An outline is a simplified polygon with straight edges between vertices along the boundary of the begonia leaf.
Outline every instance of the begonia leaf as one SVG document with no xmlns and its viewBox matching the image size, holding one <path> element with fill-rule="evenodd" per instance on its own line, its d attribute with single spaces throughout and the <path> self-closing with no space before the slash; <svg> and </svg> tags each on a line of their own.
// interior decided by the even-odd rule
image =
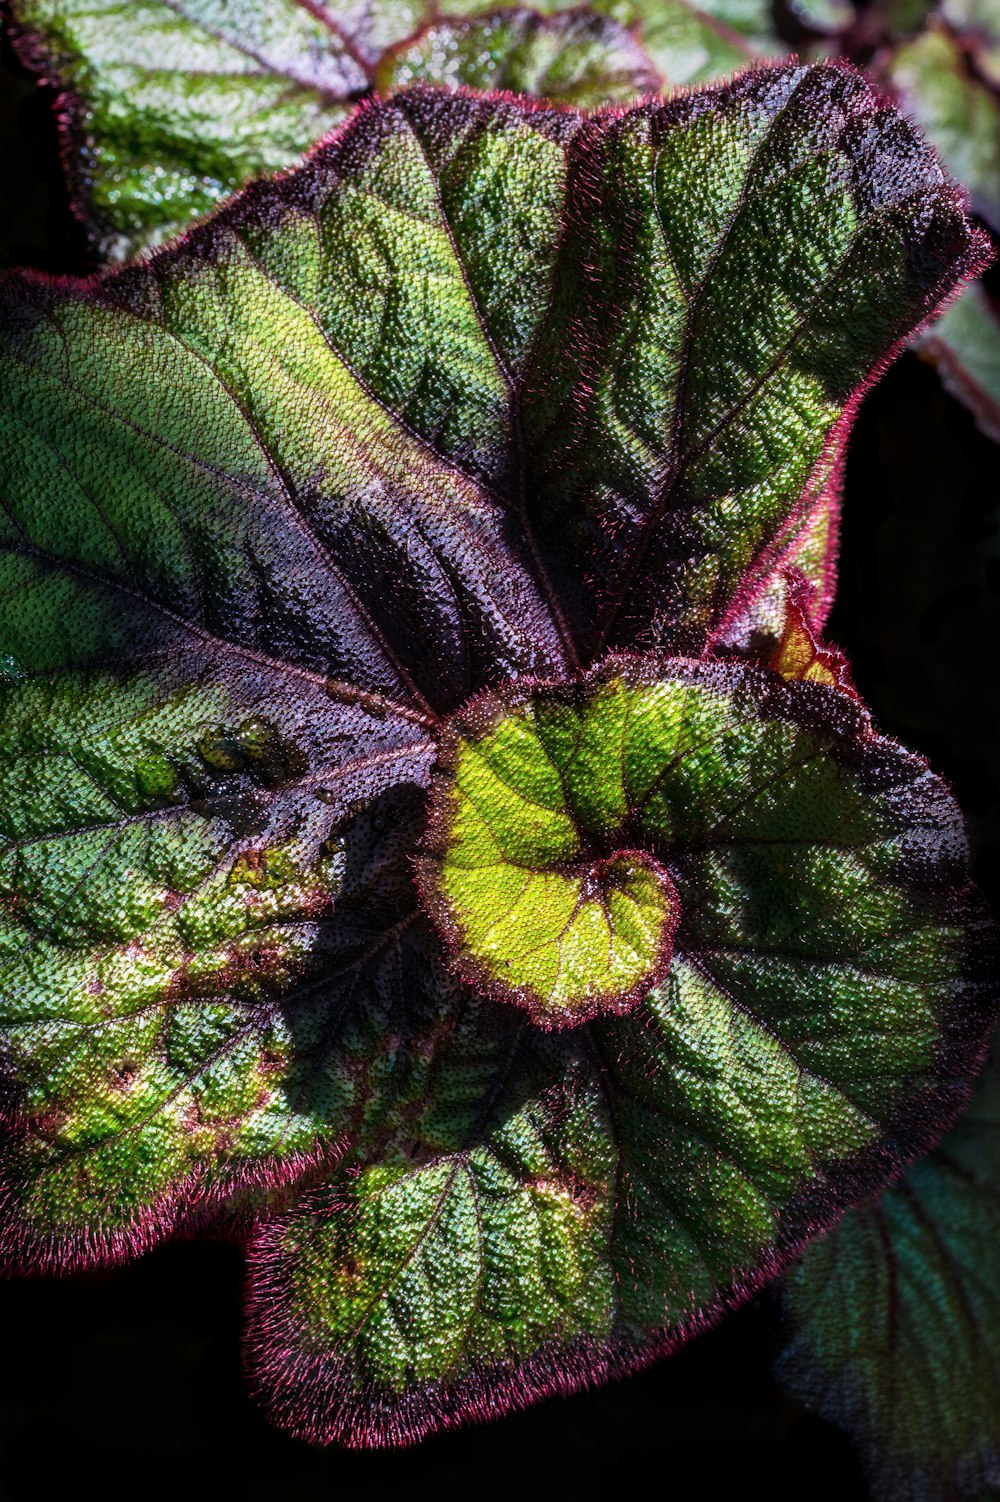
<svg viewBox="0 0 1000 1502">
<path fill-rule="evenodd" d="M 628 27 L 637 36 L 663 78 L 665 87 L 711 80 L 745 65 L 750 57 L 781 56 L 787 50 L 776 34 L 771 0 L 709 0 L 705 3 L 667 3 L 654 0 L 598 0 L 588 8 L 607 13 Z"/>
<path fill-rule="evenodd" d="M 376 1444 L 409 1440 L 469 1412 L 488 1413 L 598 1373 L 621 1371 L 676 1342 L 783 1256 L 782 1249 L 822 1223 L 848 1180 L 854 1192 L 934 1118 L 942 1102 L 905 1105 L 932 1058 L 963 1057 L 965 1028 L 977 1009 L 964 928 L 960 840 L 947 797 L 920 762 L 872 735 L 864 711 L 839 691 L 744 668 L 624 658 L 575 685 L 511 695 L 506 719 L 494 694 L 459 715 L 438 774 L 438 813 L 458 794 L 495 814 L 492 830 L 521 867 L 533 927 L 543 923 L 548 894 L 531 888 L 538 845 L 551 826 L 532 823 L 532 807 L 549 810 L 554 771 L 581 833 L 604 859 L 638 838 L 671 873 L 677 928 L 669 975 L 618 1018 L 619 999 L 588 994 L 574 951 L 565 967 L 590 1027 L 491 1029 L 487 1004 L 477 997 L 444 1054 L 424 1114 L 406 1113 L 395 1139 L 351 1155 L 340 1177 L 261 1232 L 255 1246 L 252 1342 L 257 1383 L 280 1420 L 305 1438 Z M 478 905 L 507 916 L 507 864 L 491 867 L 481 837 L 431 824 L 429 862 L 440 866 L 439 889 L 470 927 Z M 488 967 L 488 995 L 503 996 L 494 971 L 533 943 L 514 919 L 493 950 L 473 949 L 473 977 Z M 566 1002 L 555 976 L 544 1016 L 536 971 L 517 999 L 551 1025 Z M 506 800 L 482 779 L 461 781 L 468 746 L 513 792 Z M 448 861 L 494 881 L 452 888 Z M 950 1012 L 959 1030 L 951 1045 L 938 1032 Z M 590 952 L 592 965 L 606 962 L 606 939 Z"/>
<path fill-rule="evenodd" d="M 454 86 L 503 87 L 583 105 L 604 103 L 732 72 L 751 57 L 751 32 L 764 55 L 785 50 L 769 33 L 769 0 L 719 0 L 698 7 L 686 0 L 602 0 L 584 8 L 564 0 L 538 0 L 520 7 L 503 0 L 328 0 L 321 5 L 299 0 L 55 0 L 10 0 L 17 47 L 26 64 L 56 86 L 65 165 L 78 211 L 104 257 L 117 259 L 175 234 L 251 178 L 292 164 L 371 90 L 417 79 Z"/>
<path fill-rule="evenodd" d="M 549 16 L 533 10 L 515 9 L 458 24 L 445 20 L 431 23 L 414 38 L 408 38 L 386 53 L 376 73 L 376 85 L 383 94 L 413 82 L 437 82 L 483 90 L 501 89 L 590 107 L 659 90 L 663 81 L 637 37 L 604 14 L 575 10 Z"/>
<path fill-rule="evenodd" d="M 920 30 L 931 15 L 938 7 L 938 0 L 870 0 L 867 9 L 881 25 L 882 34 L 898 39 L 911 35 Z"/>
<path fill-rule="evenodd" d="M 996 1252 L 1000 1239 L 1000 1070 L 995 1046 L 967 1111 L 933 1154 L 913 1165 L 901 1182 L 872 1203 L 849 1211 L 834 1231 L 813 1244 L 783 1284 L 788 1340 L 779 1360 L 778 1376 L 791 1394 L 819 1414 L 845 1428 L 858 1445 L 879 1502 L 910 1495 L 928 1502 L 973 1502 L 1000 1485 L 1000 1271 Z"/>
<path fill-rule="evenodd" d="M 346 1082 L 337 1098 L 309 1036 L 341 1000 L 342 949 L 352 937 L 361 953 L 372 915 L 368 886 L 380 881 L 375 919 L 412 908 L 407 880 L 388 881 L 378 822 L 402 817 L 398 790 L 389 805 L 331 835 L 331 813 L 425 771 L 434 750 L 425 730 L 345 703 L 334 714 L 325 690 L 260 666 L 220 675 L 204 648 L 194 659 L 178 644 L 172 664 L 161 661 L 126 679 L 107 671 L 22 674 L 4 690 L 0 754 L 0 909 L 0 989 L 3 995 L 4 1069 L 16 1135 L 5 1165 L 9 1215 L 3 1238 L 7 1260 L 16 1264 L 112 1257 L 157 1239 L 200 1203 L 257 1180 L 265 1162 L 269 1183 L 297 1175 L 332 1149 L 355 1102 Z"/>
<path fill-rule="evenodd" d="M 856 13 L 851 0 L 788 0 L 788 9 L 794 21 L 808 30 L 827 36 L 835 36 L 847 30 L 856 19 Z"/>
<path fill-rule="evenodd" d="M 856 397 L 881 360 L 983 261 L 985 244 L 932 154 L 862 78 L 842 66 L 751 70 L 725 87 L 593 114 L 421 88 L 365 107 L 297 172 L 255 186 L 172 249 L 87 283 L 15 275 L 0 285 L 0 945 L 5 1126 L 0 1244 L 13 1266 L 108 1260 L 221 1210 L 283 1215 L 257 1234 L 256 1370 L 277 1414 L 302 1433 L 382 1443 L 637 1363 L 683 1338 L 779 1268 L 800 1243 L 929 1140 L 958 1102 L 994 1007 L 981 976 L 989 947 L 954 802 L 921 761 L 878 737 L 856 699 L 787 650 L 772 667 L 677 657 L 753 650 L 728 636 L 796 567 L 828 556 L 835 479 Z M 573 972 L 505 976 L 518 936 L 491 950 L 477 904 L 501 916 L 518 860 L 573 888 Z M 499 798 L 506 748 L 495 746 L 471 835 L 452 819 L 463 746 L 514 725 L 566 838 L 548 847 L 525 813 L 526 780 Z M 490 876 L 481 854 L 501 824 L 510 836 Z"/>
<path fill-rule="evenodd" d="M 792 534 L 785 548 L 773 550 L 764 576 L 758 578 L 716 632 L 716 641 L 762 662 L 768 662 L 778 649 L 793 616 L 800 616 L 802 624 L 816 638 L 822 632 L 834 601 L 840 538 L 840 498 L 843 460 L 846 452 L 847 424 L 839 438 L 827 480 L 800 528 Z"/>
<path fill-rule="evenodd" d="M 940 13 L 952 29 L 972 51 L 977 71 L 1000 90 L 1000 12 L 991 0 L 941 0 Z"/>
</svg>

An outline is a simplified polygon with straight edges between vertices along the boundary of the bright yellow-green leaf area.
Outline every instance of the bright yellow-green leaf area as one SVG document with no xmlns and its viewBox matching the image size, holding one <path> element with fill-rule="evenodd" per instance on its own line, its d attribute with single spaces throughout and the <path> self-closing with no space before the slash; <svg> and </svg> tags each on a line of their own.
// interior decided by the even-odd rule
<svg viewBox="0 0 1000 1502">
<path fill-rule="evenodd" d="M 450 839 L 439 882 L 448 910 L 446 926 L 457 931 L 461 967 L 474 978 L 527 1006 L 544 1025 L 559 1025 L 605 1010 L 623 1010 L 653 985 L 665 965 L 676 920 L 676 898 L 667 872 L 647 854 L 616 843 L 628 820 L 621 779 L 607 778 L 609 752 L 618 743 L 628 702 L 622 683 L 607 686 L 582 709 L 553 700 L 527 705 L 500 720 L 485 736 L 461 736 L 457 742 L 450 800 Z"/>
</svg>

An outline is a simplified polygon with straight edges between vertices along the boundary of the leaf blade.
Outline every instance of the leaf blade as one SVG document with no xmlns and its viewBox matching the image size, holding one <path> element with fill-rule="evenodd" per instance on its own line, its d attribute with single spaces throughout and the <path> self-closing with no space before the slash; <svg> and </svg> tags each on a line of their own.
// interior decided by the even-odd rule
<svg viewBox="0 0 1000 1502">
<path fill-rule="evenodd" d="M 289 700 L 272 681 L 232 683 L 204 668 L 192 679 L 177 662 L 171 672 L 22 679 L 4 688 L 0 777 L 5 797 L 0 863 L 3 914 L 0 965 L 6 1115 L 4 1248 L 9 1265 L 62 1265 L 117 1258 L 149 1244 L 242 1185 L 292 1179 L 338 1146 L 345 1117 L 317 1109 L 296 1090 L 295 1032 L 275 1002 L 311 970 L 336 900 L 349 897 L 343 841 L 330 840 L 336 806 L 395 779 L 427 776 L 429 740 L 347 710 L 332 725 L 325 698 L 294 702 L 294 734 L 288 735 Z"/>
<path fill-rule="evenodd" d="M 756 671 L 661 661 L 662 724 L 644 734 L 668 769 L 652 848 L 673 874 L 682 917 L 668 978 L 629 1014 L 544 1034 L 469 993 L 422 1102 L 397 1103 L 384 1123 L 387 1136 L 360 1143 L 331 1185 L 261 1231 L 254 1244 L 250 1344 L 253 1381 L 277 1420 L 312 1441 L 373 1445 L 409 1443 L 471 1411 L 492 1415 L 600 1376 L 633 1370 L 738 1303 L 799 1250 L 802 1241 L 881 1180 L 893 1155 L 926 1145 L 939 1111 L 954 1109 L 990 1001 L 985 914 L 957 899 L 953 818 L 919 762 L 871 736 L 864 714 L 839 692 Z M 736 798 L 711 754 L 719 744 L 776 774 L 778 765 L 800 769 L 774 805 Z M 810 880 L 842 894 L 842 907 L 824 909 L 822 941 L 787 904 Z M 553 1197 L 567 1212 L 515 1272 L 538 1216 L 537 1195 Z M 729 839 L 754 847 L 753 828 L 763 841 L 741 879 L 726 856 Z M 814 735 L 846 779 L 834 795 L 811 739 Z M 723 957 L 718 931 L 741 928 L 743 960 Z M 650 661 L 606 670 L 650 685 Z M 775 945 L 775 922 L 802 930 L 784 955 Z M 556 1284 L 546 1292 L 529 1283 L 548 1264 Z M 431 1310 L 439 1342 L 420 1336 Z M 782 744 L 766 753 L 755 726 Z M 494 1200 L 483 1185 L 503 1181 Z"/>
<path fill-rule="evenodd" d="M 578 227 L 565 244 L 566 274 L 530 378 L 525 423 L 533 470 L 542 477 L 528 509 L 550 574 L 567 592 L 583 661 L 626 641 L 697 653 L 715 624 L 724 620 L 770 543 L 801 528 L 827 488 L 858 397 L 885 348 L 897 344 L 934 304 L 935 216 L 941 212 L 942 245 L 958 201 L 933 160 L 857 76 L 831 66 L 805 74 L 786 68 L 747 74 L 719 93 L 711 116 L 683 99 L 633 112 L 605 131 L 581 138 Z M 789 217 L 810 216 L 821 199 L 824 207 L 802 257 L 762 268 L 754 264 L 760 245 L 777 246 Z M 902 167 L 886 197 L 862 183 L 871 161 L 882 154 Z M 622 181 L 629 201 L 627 235 L 608 233 L 624 207 L 615 197 Z M 848 302 L 865 336 L 834 334 Z M 905 223 L 921 199 L 931 213 L 912 241 Z M 582 371 L 560 355 L 575 340 L 586 352 Z M 691 225 L 684 205 L 693 199 L 710 207 Z M 910 279 L 918 263 L 928 278 L 926 297 Z M 965 264 L 970 275 L 982 261 L 983 241 Z M 759 301 L 747 308 L 746 286 L 759 288 Z M 664 192 L 656 193 L 656 168 L 662 162 Z"/>
</svg>

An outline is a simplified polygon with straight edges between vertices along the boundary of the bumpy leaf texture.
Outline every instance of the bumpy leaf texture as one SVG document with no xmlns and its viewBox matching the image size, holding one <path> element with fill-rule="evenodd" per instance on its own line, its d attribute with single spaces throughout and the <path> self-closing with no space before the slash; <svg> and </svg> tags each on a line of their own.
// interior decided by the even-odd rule
<svg viewBox="0 0 1000 1502">
<path fill-rule="evenodd" d="M 341 122 L 358 99 L 414 82 L 506 90 L 586 107 L 628 100 L 651 90 L 713 79 L 757 57 L 777 57 L 793 43 L 812 58 L 840 48 L 855 62 L 862 61 L 920 125 L 956 176 L 973 192 L 976 211 L 1000 227 L 1000 8 L 991 0 L 876 0 L 859 16 L 846 0 L 644 0 L 535 0 L 534 4 L 461 0 L 434 6 L 426 0 L 277 0 L 96 0 L 6 0 L 15 44 L 24 62 L 53 86 L 73 204 L 97 252 L 110 261 L 166 241 L 255 176 L 291 165 L 318 137 Z M 981 399 L 984 341 L 968 317 L 949 324 L 946 358 L 938 362 L 947 390 L 968 405 L 989 437 L 996 427 Z"/>
<path fill-rule="evenodd" d="M 636 1364 L 703 1327 L 933 1136 L 958 1108 L 993 1013 L 987 924 L 968 877 L 959 812 L 923 762 L 878 736 L 814 631 L 822 611 L 801 567 L 829 575 L 831 496 L 856 395 L 884 358 L 985 255 L 957 191 L 908 125 L 847 68 L 778 68 L 750 71 L 727 87 L 595 114 L 419 89 L 365 108 L 297 172 L 254 187 L 174 249 L 91 283 L 10 277 L 2 287 L 0 410 L 0 946 L 5 1120 L 1 1250 L 14 1267 L 109 1261 L 218 1211 L 252 1219 L 254 1379 L 279 1419 L 310 1438 L 393 1443 Z"/>
<path fill-rule="evenodd" d="M 900 1184 L 884 1192 L 879 1201 L 849 1211 L 833 1233 L 812 1245 L 785 1283 L 784 1294 L 789 1339 L 778 1364 L 778 1375 L 792 1394 L 851 1433 L 866 1460 L 876 1499 L 911 1497 L 930 1502 L 979 1497 L 1000 1487 L 1000 1282 L 996 1274 L 996 1251 L 1000 1235 L 1000 1073 L 996 1041 L 968 1111 L 933 1153 L 913 1166 Z"/>
<path fill-rule="evenodd" d="M 666 87 L 705 81 L 741 67 L 754 55 L 785 51 L 771 33 L 769 0 L 601 0 L 584 7 L 567 0 L 539 0 L 521 6 L 502 0 L 327 0 L 8 0 L 17 44 L 26 63 L 56 85 L 66 166 L 79 212 L 104 256 L 117 259 L 178 232 L 252 177 L 291 165 L 370 91 L 418 81 L 516 91 L 587 107 L 624 100 Z"/>
</svg>

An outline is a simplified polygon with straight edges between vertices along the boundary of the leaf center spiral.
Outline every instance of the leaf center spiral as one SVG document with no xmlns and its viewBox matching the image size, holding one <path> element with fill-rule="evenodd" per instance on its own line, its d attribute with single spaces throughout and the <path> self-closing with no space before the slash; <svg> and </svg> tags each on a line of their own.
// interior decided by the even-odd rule
<svg viewBox="0 0 1000 1502">
<path fill-rule="evenodd" d="M 626 1012 L 663 977 L 670 961 L 679 912 L 677 892 L 669 873 L 649 850 L 630 846 L 630 813 L 618 775 L 624 699 L 604 686 L 578 684 L 544 688 L 505 704 L 500 696 L 485 695 L 454 717 L 445 731 L 432 791 L 429 830 L 416 869 L 423 903 L 446 939 L 455 970 L 480 991 L 525 1007 L 539 1026 L 551 1028 L 577 1024 L 598 1014 Z"/>
</svg>

